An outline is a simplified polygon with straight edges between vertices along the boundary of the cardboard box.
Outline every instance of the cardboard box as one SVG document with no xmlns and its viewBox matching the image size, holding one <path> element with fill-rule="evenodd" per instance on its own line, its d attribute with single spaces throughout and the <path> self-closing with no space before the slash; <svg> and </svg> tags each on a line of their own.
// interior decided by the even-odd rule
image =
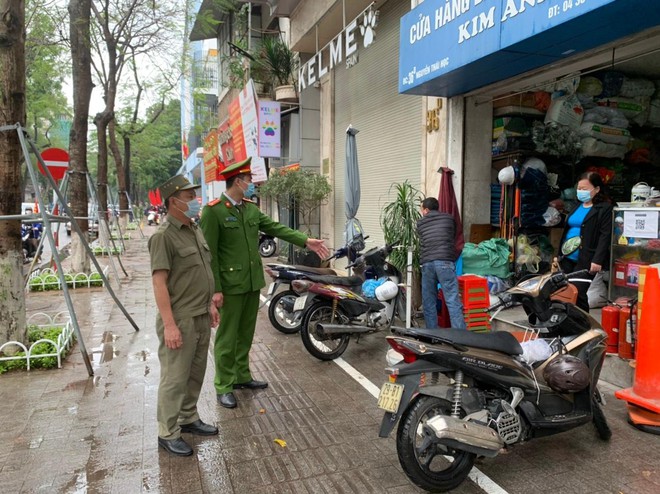
<svg viewBox="0 0 660 494">
<path fill-rule="evenodd" d="M 499 108 L 509 106 L 515 106 L 533 108 L 536 102 L 535 96 L 533 92 L 527 92 L 501 98 L 493 99 L 493 108 Z"/>
</svg>

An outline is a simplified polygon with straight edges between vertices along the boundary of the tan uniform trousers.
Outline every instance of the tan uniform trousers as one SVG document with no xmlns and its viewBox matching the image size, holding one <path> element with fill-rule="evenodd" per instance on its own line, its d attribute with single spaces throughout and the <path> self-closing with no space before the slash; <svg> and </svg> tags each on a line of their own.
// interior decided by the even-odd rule
<svg viewBox="0 0 660 494">
<path fill-rule="evenodd" d="M 194 422 L 200 418 L 196 408 L 205 373 L 210 337 L 210 319 L 207 313 L 193 317 L 175 317 L 178 326 L 182 334 L 183 345 L 174 351 L 166 347 L 164 340 L 164 327 L 160 316 L 157 317 L 156 328 L 159 341 L 160 381 L 157 406 L 158 436 L 167 440 L 175 439 L 180 437 L 180 425 Z"/>
</svg>

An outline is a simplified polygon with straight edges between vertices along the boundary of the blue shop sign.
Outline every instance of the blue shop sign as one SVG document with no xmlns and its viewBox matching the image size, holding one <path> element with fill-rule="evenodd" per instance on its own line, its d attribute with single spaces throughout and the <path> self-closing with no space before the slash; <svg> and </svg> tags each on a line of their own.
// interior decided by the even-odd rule
<svg viewBox="0 0 660 494">
<path fill-rule="evenodd" d="M 660 9 L 658 0 L 427 0 L 400 19 L 399 93 L 440 96 L 454 96 L 522 73 L 660 24 Z"/>
</svg>

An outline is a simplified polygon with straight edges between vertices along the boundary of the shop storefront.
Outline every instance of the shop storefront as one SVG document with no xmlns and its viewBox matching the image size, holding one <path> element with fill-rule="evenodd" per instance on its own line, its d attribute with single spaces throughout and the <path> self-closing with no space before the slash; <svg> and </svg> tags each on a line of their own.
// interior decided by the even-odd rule
<svg viewBox="0 0 660 494">
<path fill-rule="evenodd" d="M 319 91 L 321 172 L 328 175 L 333 185 L 333 197 L 322 216 L 322 235 L 332 245 L 341 245 L 344 240 L 345 206 L 346 130 L 350 124 L 359 131 L 356 137 L 361 189 L 361 204 L 357 216 L 361 222 L 365 232 L 376 245 L 382 242 L 380 215 L 383 206 L 392 200 L 391 184 L 407 180 L 416 187 L 420 186 L 422 145 L 422 102 L 420 98 L 409 98 L 400 94 L 397 87 L 399 22 L 410 6 L 409 1 L 391 0 L 362 11 L 353 20 L 347 19 L 344 29 L 340 26 L 331 41 L 314 55 L 301 68 L 299 80 L 300 92 Z"/>
<path fill-rule="evenodd" d="M 449 97 L 449 133 L 459 144 L 449 148 L 448 160 L 462 168 L 462 211 L 467 234 L 474 225 L 490 225 L 493 236 L 511 237 L 510 223 L 506 222 L 512 192 L 498 182 L 498 172 L 509 165 L 518 165 L 521 173 L 532 168 L 532 176 L 541 170 L 540 179 L 522 185 L 518 219 L 521 234 L 547 234 L 556 248 L 560 233 L 548 207 L 553 200 L 558 208 L 569 208 L 576 202 L 573 187 L 580 172 L 596 170 L 607 181 L 612 198 L 619 203 L 632 202 L 632 189 L 641 182 L 649 183 L 648 195 L 652 194 L 651 186 L 660 187 L 660 93 L 660 10 L 655 2 L 629 0 L 495 0 L 447 2 L 427 0 L 402 18 L 400 34 L 399 91 L 406 94 Z"/>
</svg>

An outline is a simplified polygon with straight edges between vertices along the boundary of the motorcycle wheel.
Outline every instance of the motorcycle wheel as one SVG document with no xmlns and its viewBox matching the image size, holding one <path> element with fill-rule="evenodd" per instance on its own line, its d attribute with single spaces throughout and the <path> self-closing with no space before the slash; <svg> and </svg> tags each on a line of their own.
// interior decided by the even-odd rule
<svg viewBox="0 0 660 494">
<path fill-rule="evenodd" d="M 437 415 L 450 415 L 451 404 L 445 400 L 428 396 L 422 396 L 406 409 L 402 416 L 397 432 L 397 453 L 403 470 L 413 483 L 430 492 L 445 492 L 456 488 L 465 480 L 473 466 L 476 455 L 462 450 L 440 445 L 433 441 L 432 433 L 426 430 L 425 424 L 427 420 Z"/>
<path fill-rule="evenodd" d="M 268 316 L 271 323 L 275 329 L 285 334 L 294 334 L 300 331 L 301 325 L 300 316 L 297 317 L 285 309 L 282 304 L 286 302 L 292 305 L 298 297 L 298 294 L 292 290 L 285 290 L 274 295 L 270 302 L 268 309 Z"/>
<path fill-rule="evenodd" d="M 317 323 L 330 323 L 332 320 L 333 311 L 331 302 L 324 300 L 313 303 L 304 314 L 300 330 L 303 343 L 308 352 L 315 357 L 324 361 L 336 359 L 343 354 L 347 347 L 350 340 L 350 335 L 343 335 L 333 338 L 321 338 L 316 329 Z M 335 323 L 344 323 L 348 322 L 348 318 L 337 307 L 334 322 Z"/>
<path fill-rule="evenodd" d="M 596 393 L 594 395 L 592 405 L 592 420 L 597 432 L 600 439 L 604 441 L 610 441 L 612 434 L 612 432 L 607 422 L 607 420 L 603 411 L 599 400 Z"/>
<path fill-rule="evenodd" d="M 274 255 L 276 251 L 276 242 L 272 239 L 266 239 L 259 244 L 259 252 L 262 257 L 270 257 Z"/>
</svg>

